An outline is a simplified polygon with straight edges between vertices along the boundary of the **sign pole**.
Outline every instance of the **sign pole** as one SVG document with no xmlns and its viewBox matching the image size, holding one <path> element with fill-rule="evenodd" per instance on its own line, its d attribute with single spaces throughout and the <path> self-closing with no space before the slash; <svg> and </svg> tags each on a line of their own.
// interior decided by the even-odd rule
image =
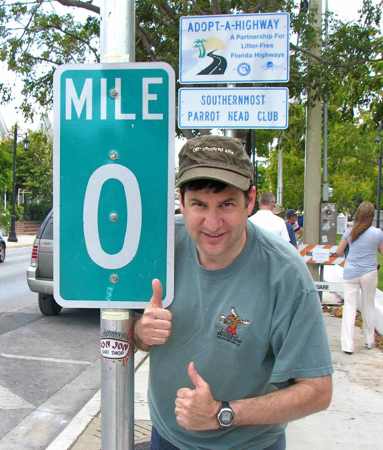
<svg viewBox="0 0 383 450">
<path fill-rule="evenodd" d="M 134 371 L 133 310 L 119 310 L 101 309 L 101 334 L 100 339 L 101 361 L 101 430 L 102 442 L 101 449 L 106 450 L 134 450 Z M 101 62 L 133 62 L 135 58 L 135 0 L 104 0 L 101 9 L 101 29 L 100 34 Z M 124 358 L 120 359 L 106 358 L 103 352 L 103 345 L 121 344 L 126 350 Z M 118 277 L 110 282 L 118 283 Z"/>
<path fill-rule="evenodd" d="M 230 137 L 235 137 L 234 129 L 225 129 L 224 132 L 225 136 Z M 235 88 L 235 84 L 228 84 L 227 87 L 230 88 Z"/>
</svg>

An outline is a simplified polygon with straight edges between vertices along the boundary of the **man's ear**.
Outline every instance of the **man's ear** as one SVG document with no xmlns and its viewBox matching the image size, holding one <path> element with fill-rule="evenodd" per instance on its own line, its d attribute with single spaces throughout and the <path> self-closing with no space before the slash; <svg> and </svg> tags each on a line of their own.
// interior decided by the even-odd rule
<svg viewBox="0 0 383 450">
<path fill-rule="evenodd" d="M 253 186 L 249 189 L 248 196 L 248 202 L 247 207 L 248 215 L 251 215 L 253 211 L 255 205 L 256 199 L 256 188 L 257 187 Z"/>
</svg>

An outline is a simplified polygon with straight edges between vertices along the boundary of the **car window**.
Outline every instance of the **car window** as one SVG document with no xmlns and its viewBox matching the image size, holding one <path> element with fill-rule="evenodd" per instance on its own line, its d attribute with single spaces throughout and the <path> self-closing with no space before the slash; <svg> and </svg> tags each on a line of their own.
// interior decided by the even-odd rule
<svg viewBox="0 0 383 450">
<path fill-rule="evenodd" d="M 44 239 L 48 239 L 52 240 L 53 238 L 53 217 L 51 216 L 48 221 L 42 233 L 41 238 Z"/>
</svg>

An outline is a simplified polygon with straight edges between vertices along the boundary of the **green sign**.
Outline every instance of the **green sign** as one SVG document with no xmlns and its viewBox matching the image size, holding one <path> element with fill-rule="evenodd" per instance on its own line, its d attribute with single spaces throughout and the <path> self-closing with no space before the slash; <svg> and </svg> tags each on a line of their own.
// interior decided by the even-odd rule
<svg viewBox="0 0 383 450">
<path fill-rule="evenodd" d="M 55 127 L 54 150 L 54 268 L 55 298 L 62 306 L 105 308 L 144 308 L 152 295 L 151 280 L 157 277 L 162 282 L 164 293 L 164 304 L 169 305 L 173 296 L 174 209 L 174 74 L 171 67 L 163 63 L 121 63 L 90 65 L 63 65 L 56 71 L 54 85 Z"/>
</svg>

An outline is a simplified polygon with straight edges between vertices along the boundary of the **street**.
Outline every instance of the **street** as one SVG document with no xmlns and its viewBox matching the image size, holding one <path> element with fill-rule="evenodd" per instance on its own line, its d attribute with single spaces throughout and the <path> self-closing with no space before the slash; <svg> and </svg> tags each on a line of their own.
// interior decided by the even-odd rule
<svg viewBox="0 0 383 450">
<path fill-rule="evenodd" d="M 99 389 L 99 310 L 63 309 L 60 315 L 53 317 L 46 317 L 40 314 L 37 303 L 37 295 L 29 290 L 25 276 L 26 269 L 29 263 L 31 248 L 8 248 L 6 262 L 0 265 L 0 449 L 44 449 L 68 423 L 84 405 Z"/>
</svg>

